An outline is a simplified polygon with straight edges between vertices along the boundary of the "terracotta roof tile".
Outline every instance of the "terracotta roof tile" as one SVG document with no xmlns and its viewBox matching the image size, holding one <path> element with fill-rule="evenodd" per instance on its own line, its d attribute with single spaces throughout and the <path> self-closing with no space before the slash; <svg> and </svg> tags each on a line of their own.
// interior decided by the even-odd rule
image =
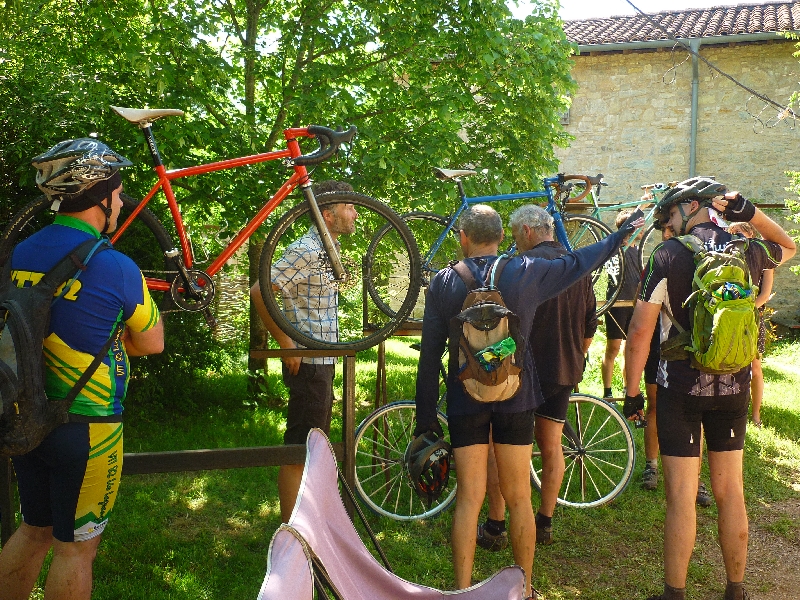
<svg viewBox="0 0 800 600">
<path fill-rule="evenodd" d="M 800 30 L 800 0 L 761 3 L 751 3 L 732 6 L 720 6 L 704 9 L 690 9 L 679 11 L 664 11 L 648 15 L 672 35 L 681 38 L 690 38 Z M 579 45 L 589 45 L 634 42 L 643 42 L 667 39 L 667 35 L 660 29 L 655 27 L 643 15 L 634 15 L 594 19 L 566 21 L 563 25 L 568 38 Z"/>
</svg>

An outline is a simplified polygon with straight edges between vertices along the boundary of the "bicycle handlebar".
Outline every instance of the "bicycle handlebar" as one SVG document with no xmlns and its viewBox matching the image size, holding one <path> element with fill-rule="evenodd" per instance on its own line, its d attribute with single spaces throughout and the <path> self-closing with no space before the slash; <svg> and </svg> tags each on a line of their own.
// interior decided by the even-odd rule
<svg viewBox="0 0 800 600">
<path fill-rule="evenodd" d="M 334 154 L 342 143 L 350 143 L 356 134 L 357 130 L 356 126 L 352 126 L 346 131 L 335 131 L 327 127 L 312 125 L 307 128 L 308 133 L 312 135 L 318 140 L 319 146 L 314 152 L 293 159 L 294 164 L 300 166 L 307 166 L 319 164 Z"/>
<path fill-rule="evenodd" d="M 581 194 L 577 196 L 569 198 L 569 202 L 578 202 L 584 199 L 590 192 L 593 186 L 602 184 L 603 175 L 599 174 L 593 177 L 584 175 L 565 175 L 559 172 L 558 177 L 558 186 L 563 185 L 571 180 L 577 180 L 582 181 L 586 184 L 585 188 Z"/>
</svg>

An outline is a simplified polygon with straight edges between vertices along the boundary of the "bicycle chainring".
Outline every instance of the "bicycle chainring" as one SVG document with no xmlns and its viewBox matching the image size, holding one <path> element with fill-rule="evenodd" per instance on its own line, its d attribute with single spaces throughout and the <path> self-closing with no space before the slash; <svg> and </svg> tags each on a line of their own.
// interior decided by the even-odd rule
<svg viewBox="0 0 800 600">
<path fill-rule="evenodd" d="M 186 311 L 202 311 L 210 305 L 215 296 L 215 285 L 212 277 L 200 270 L 191 269 L 186 271 L 189 278 L 189 289 L 185 286 L 183 277 L 179 275 L 173 280 L 170 289 L 172 299 L 177 306 Z"/>
</svg>

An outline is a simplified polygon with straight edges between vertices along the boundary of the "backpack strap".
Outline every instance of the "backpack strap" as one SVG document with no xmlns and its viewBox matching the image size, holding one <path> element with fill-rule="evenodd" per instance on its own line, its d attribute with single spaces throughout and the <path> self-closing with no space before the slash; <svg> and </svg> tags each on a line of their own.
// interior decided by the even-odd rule
<svg viewBox="0 0 800 600">
<path fill-rule="evenodd" d="M 450 266 L 462 280 L 467 288 L 468 293 L 478 288 L 477 281 L 472 272 L 463 260 L 451 262 Z"/>
<path fill-rule="evenodd" d="M 490 289 L 497 289 L 495 281 L 499 282 L 502 272 L 506 265 L 510 260 L 510 256 L 503 254 L 498 257 L 487 275 L 488 278 L 485 285 Z"/>
</svg>

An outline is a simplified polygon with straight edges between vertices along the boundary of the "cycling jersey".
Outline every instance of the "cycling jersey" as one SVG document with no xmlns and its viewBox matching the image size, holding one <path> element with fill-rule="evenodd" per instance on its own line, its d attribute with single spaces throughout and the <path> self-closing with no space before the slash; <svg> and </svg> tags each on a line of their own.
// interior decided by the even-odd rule
<svg viewBox="0 0 800 600">
<path fill-rule="evenodd" d="M 660 317 L 662 342 L 677 335 L 678 331 L 664 311 L 669 310 L 675 320 L 685 329 L 690 330 L 690 307 L 682 305 L 692 292 L 692 283 L 695 265 L 693 253 L 676 238 L 658 244 L 642 274 L 642 287 L 639 298 L 644 301 L 661 305 L 662 309 Z M 750 373 L 749 366 L 734 374 L 716 375 L 701 372 L 690 367 L 690 360 L 660 361 L 657 378 L 658 385 L 680 393 L 702 396 L 733 395 L 749 389 Z M 781 261 L 782 249 L 778 244 L 764 240 L 751 240 L 747 253 L 747 261 L 754 285 L 760 284 L 763 270 L 776 268 Z M 690 233 L 701 239 L 709 250 L 722 250 L 732 238 L 730 234 L 710 221 L 694 226 Z"/>
<path fill-rule="evenodd" d="M 130 258 L 114 250 L 107 250 L 94 255 L 81 275 L 52 306 L 50 325 L 44 344 L 46 375 L 45 391 L 50 399 L 63 399 L 107 341 L 119 322 L 137 332 L 145 331 L 157 325 L 159 313 L 147 289 L 142 273 Z M 12 257 L 12 278 L 19 287 L 34 284 L 59 261 L 82 242 L 93 237 L 100 239 L 100 233 L 84 221 L 59 214 L 53 223 L 16 245 Z M 117 340 L 111 347 L 98 368 L 73 402 L 69 413 L 91 417 L 109 417 L 121 415 L 129 378 L 129 361 L 123 344 Z"/>
</svg>

